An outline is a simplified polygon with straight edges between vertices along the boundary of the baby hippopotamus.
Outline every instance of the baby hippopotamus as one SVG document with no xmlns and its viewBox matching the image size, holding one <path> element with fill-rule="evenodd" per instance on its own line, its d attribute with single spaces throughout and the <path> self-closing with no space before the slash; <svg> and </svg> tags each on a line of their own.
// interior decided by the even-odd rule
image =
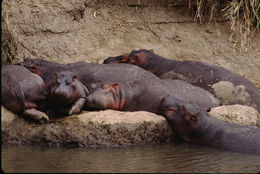
<svg viewBox="0 0 260 174">
<path fill-rule="evenodd" d="M 182 101 L 171 96 L 162 99 L 159 109 L 158 114 L 163 115 L 168 121 L 172 127 L 175 133 L 182 139 L 187 142 L 197 144 L 209 146 L 211 147 L 229 150 L 236 151 L 252 153 L 260 153 L 260 128 L 243 125 L 236 124 L 223 121 L 210 116 L 207 111 L 203 109 L 197 105 L 193 104 L 189 104 Z"/>
<path fill-rule="evenodd" d="M 150 79 L 145 80 L 137 80 L 129 82 L 123 83 L 112 83 L 98 84 L 96 88 L 94 83 L 91 94 L 87 97 L 87 107 L 95 109 L 111 109 L 125 111 L 146 111 L 156 113 L 158 109 L 159 104 L 162 98 L 168 95 L 172 95 L 186 102 L 190 102 L 195 103 L 202 107 L 209 108 L 219 106 L 219 102 L 213 95 L 206 91 L 200 88 L 179 80 L 170 80 Z"/>
<path fill-rule="evenodd" d="M 63 115 L 72 114 L 78 114 L 86 103 L 86 98 L 89 94 L 89 92 L 87 88 L 77 79 L 77 75 L 76 75 L 69 71 L 60 71 L 62 72 L 54 73 L 55 77 L 55 81 L 51 84 L 51 87 L 48 92 L 49 94 L 50 102 L 54 104 L 53 105 L 52 109 L 56 112 Z"/>
<path fill-rule="evenodd" d="M 187 61 L 170 60 L 153 53 L 153 50 L 140 49 L 142 50 L 133 50 L 130 54 L 126 54 L 119 56 L 115 57 L 111 57 L 103 61 L 106 64 L 125 63 L 132 64 L 136 65 L 144 69 L 153 73 L 161 78 L 167 78 L 183 80 L 193 85 L 198 86 L 208 91 L 217 97 L 223 105 L 238 104 L 246 105 L 256 108 L 260 113 L 260 92 L 250 81 L 245 78 L 222 67 L 209 64 L 197 61 L 193 61 L 185 60 Z"/>
<path fill-rule="evenodd" d="M 34 120 L 40 123 L 47 122 L 49 119 L 48 115 L 41 111 L 45 106 L 47 96 L 47 92 L 45 87 L 44 82 L 41 77 L 36 74 L 32 73 L 27 69 L 21 66 L 15 65 L 2 65 L 1 92 L 1 96 L 2 104 L 8 109 L 17 114 L 21 114 Z"/>
</svg>

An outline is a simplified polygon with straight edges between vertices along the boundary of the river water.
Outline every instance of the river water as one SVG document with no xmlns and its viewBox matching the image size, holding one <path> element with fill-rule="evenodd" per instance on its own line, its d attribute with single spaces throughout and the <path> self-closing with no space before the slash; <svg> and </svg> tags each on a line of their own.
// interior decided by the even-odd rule
<svg viewBox="0 0 260 174">
<path fill-rule="evenodd" d="M 177 145 L 173 144 L 155 145 L 135 146 L 119 148 L 88 149 L 84 148 L 73 148 L 49 147 L 21 145 L 17 146 L 11 145 L 2 145 L 2 162 L 1 167 L 4 172 L 27 172 L 25 173 L 31 172 L 35 173 L 42 172 L 49 173 L 53 172 L 57 173 L 62 172 L 82 172 L 86 173 L 99 172 L 147 172 L 151 173 L 168 172 L 191 172 L 238 173 L 256 173 L 260 171 L 260 155 L 254 154 L 232 152 L 183 143 Z"/>
</svg>

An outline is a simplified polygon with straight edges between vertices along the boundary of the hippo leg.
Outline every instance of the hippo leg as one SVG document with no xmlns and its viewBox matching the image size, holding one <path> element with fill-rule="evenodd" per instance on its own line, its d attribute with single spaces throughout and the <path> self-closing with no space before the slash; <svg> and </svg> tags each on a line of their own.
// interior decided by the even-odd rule
<svg viewBox="0 0 260 174">
<path fill-rule="evenodd" d="M 69 115 L 77 114 L 80 113 L 81 109 L 85 104 L 86 102 L 86 98 L 81 98 L 79 99 L 78 99 L 72 107 L 69 112 Z"/>
<path fill-rule="evenodd" d="M 24 104 L 25 108 L 36 108 L 38 106 L 36 104 L 31 102 L 25 101 Z"/>
<path fill-rule="evenodd" d="M 44 123 L 48 122 L 49 118 L 44 112 L 39 111 L 34 108 L 29 108 L 31 109 L 25 109 L 24 113 L 23 114 L 30 117 L 31 118 L 40 123 Z"/>
</svg>

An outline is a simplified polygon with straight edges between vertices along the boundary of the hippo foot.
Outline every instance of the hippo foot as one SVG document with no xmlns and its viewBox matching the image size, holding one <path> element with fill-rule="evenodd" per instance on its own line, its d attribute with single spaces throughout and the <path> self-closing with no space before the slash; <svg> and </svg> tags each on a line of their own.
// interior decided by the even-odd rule
<svg viewBox="0 0 260 174">
<path fill-rule="evenodd" d="M 69 112 L 69 115 L 78 114 L 79 114 L 82 108 L 86 102 L 86 98 L 80 98 L 80 100 L 79 98 L 71 108 Z"/>
<path fill-rule="evenodd" d="M 42 117 L 38 120 L 37 121 L 42 124 L 44 123 L 48 123 L 49 122 L 49 118 L 46 114 L 39 117 Z"/>
<path fill-rule="evenodd" d="M 26 109 L 23 114 L 33 119 L 37 122 L 43 124 L 43 123 L 47 123 L 49 121 L 49 117 L 44 113 L 35 109 L 36 108 L 29 108 L 31 109 Z"/>
<path fill-rule="evenodd" d="M 73 106 L 70 110 L 69 113 L 69 115 L 79 114 L 81 110 L 78 108 Z"/>
</svg>

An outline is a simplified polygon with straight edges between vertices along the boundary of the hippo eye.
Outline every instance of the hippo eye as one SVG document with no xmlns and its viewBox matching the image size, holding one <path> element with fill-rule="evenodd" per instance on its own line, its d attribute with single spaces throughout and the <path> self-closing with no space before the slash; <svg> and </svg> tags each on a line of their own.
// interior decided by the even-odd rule
<svg viewBox="0 0 260 174">
<path fill-rule="evenodd" d="M 200 113 L 196 113 L 192 115 L 191 116 L 191 120 L 196 121 L 197 121 L 199 114 Z"/>
<path fill-rule="evenodd" d="M 191 115 L 190 117 L 192 121 L 196 121 L 197 119 L 196 115 Z"/>
<path fill-rule="evenodd" d="M 176 110 L 173 108 L 169 107 L 168 110 L 170 112 L 175 115 L 176 114 Z"/>
<path fill-rule="evenodd" d="M 65 83 L 68 87 L 69 85 L 70 87 L 71 83 L 70 81 L 66 81 Z"/>
</svg>

